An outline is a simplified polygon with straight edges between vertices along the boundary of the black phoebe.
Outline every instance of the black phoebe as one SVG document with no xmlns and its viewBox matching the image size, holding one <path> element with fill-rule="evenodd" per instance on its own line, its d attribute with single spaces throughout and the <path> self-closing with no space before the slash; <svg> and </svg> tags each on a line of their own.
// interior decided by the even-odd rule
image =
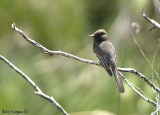
<svg viewBox="0 0 160 115">
<path fill-rule="evenodd" d="M 124 93 L 125 91 L 121 80 L 118 73 L 117 67 L 116 56 L 114 47 L 110 41 L 109 41 L 107 33 L 104 29 L 100 29 L 98 30 L 93 34 L 88 36 L 90 36 L 94 38 L 93 50 L 96 55 L 100 61 L 100 62 L 103 66 L 110 76 L 112 76 L 112 72 L 114 76 L 117 84 L 118 89 L 120 93 Z"/>
</svg>

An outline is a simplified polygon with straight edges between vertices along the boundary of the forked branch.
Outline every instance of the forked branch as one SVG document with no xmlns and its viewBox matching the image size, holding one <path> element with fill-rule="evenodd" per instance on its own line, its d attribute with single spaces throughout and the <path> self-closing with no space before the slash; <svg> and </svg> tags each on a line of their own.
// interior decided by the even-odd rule
<svg viewBox="0 0 160 115">
<path fill-rule="evenodd" d="M 59 105 L 57 101 L 56 103 L 56 100 L 54 98 L 47 95 L 43 93 L 39 87 L 24 73 L 14 65 L 8 60 L 4 57 L 1 55 L 0 54 L 0 59 L 6 63 L 7 64 L 13 69 L 22 77 L 36 90 L 35 93 L 40 96 L 49 101 L 54 105 L 61 111 L 63 115 L 68 115 L 66 111 L 60 106 L 60 103 Z"/>
<path fill-rule="evenodd" d="M 39 43 L 33 40 L 28 37 L 27 36 L 23 31 L 16 27 L 15 23 L 12 24 L 12 29 L 13 29 L 17 32 L 27 41 L 35 46 L 39 48 L 45 53 L 51 55 L 49 56 L 55 55 L 59 55 L 74 59 L 82 62 L 91 64 L 100 66 L 101 67 L 103 66 L 98 62 L 97 62 L 90 60 L 84 59 L 74 55 L 64 52 L 60 51 L 61 50 L 57 51 L 52 51 L 46 48 Z M 148 78 L 136 70 L 131 68 L 119 68 L 118 66 L 119 73 L 120 71 L 123 72 L 129 72 L 134 74 L 142 79 L 155 90 L 155 91 L 160 93 L 160 89 L 153 84 Z M 147 98 L 139 92 L 136 90 L 135 89 L 126 79 L 126 78 L 123 77 L 123 78 L 127 84 L 131 87 L 131 89 L 139 95 L 145 100 L 154 106 L 156 106 L 156 103 L 153 101 Z M 123 75 L 121 72 L 120 74 L 123 76 Z"/>
</svg>

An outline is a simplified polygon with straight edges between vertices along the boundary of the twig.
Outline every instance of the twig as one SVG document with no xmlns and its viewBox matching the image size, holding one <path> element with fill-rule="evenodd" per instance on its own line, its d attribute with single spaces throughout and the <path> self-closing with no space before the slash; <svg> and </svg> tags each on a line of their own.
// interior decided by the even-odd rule
<svg viewBox="0 0 160 115">
<path fill-rule="evenodd" d="M 149 85 L 156 91 L 160 93 L 160 89 L 156 86 L 145 76 L 136 70 L 132 68 L 118 68 L 119 71 L 126 72 L 134 73 L 135 74 L 146 82 L 149 84 L 147 85 Z"/>
<path fill-rule="evenodd" d="M 75 59 L 79 61 L 86 62 L 84 63 L 89 63 L 95 65 L 102 66 L 100 63 L 89 60 L 84 59 L 77 56 L 75 56 L 71 54 L 65 52 L 59 51 L 61 50 L 57 51 L 52 51 L 46 48 L 39 43 L 33 40 L 28 37 L 27 38 L 27 34 L 26 36 L 24 32 L 23 34 L 23 31 L 17 28 L 14 22 L 12 25 L 12 29 L 13 29 L 19 33 L 25 40 L 39 48 L 47 54 L 52 55 L 60 55 L 70 58 Z"/>
<path fill-rule="evenodd" d="M 15 66 L 9 61 L 4 57 L 1 55 L 0 54 L 0 59 L 4 61 L 6 63 L 12 68 L 21 76 L 36 90 L 35 93 L 40 96 L 44 98 L 49 101 L 59 109 L 63 114 L 64 115 L 68 115 L 66 111 L 57 103 L 59 102 L 55 102 L 57 101 L 52 97 L 50 97 L 42 92 L 40 88 L 31 80 L 28 76 Z"/>
<path fill-rule="evenodd" d="M 122 77 L 128 85 L 130 87 L 131 87 L 132 90 L 138 94 L 138 95 L 151 104 L 156 107 L 157 106 L 155 102 L 149 99 L 143 95 L 133 87 L 123 75 L 123 74 L 119 72 Z"/>
<path fill-rule="evenodd" d="M 151 19 L 146 15 L 144 9 L 142 12 L 143 17 L 148 21 L 154 25 L 151 29 L 150 27 L 150 31 L 156 28 L 159 28 L 160 30 L 160 24 L 152 19 Z"/>
<path fill-rule="evenodd" d="M 155 110 L 155 111 L 151 113 L 151 115 L 155 115 L 156 113 L 160 111 L 160 106 L 159 108 Z M 158 115 L 158 114 L 157 113 L 157 115 Z"/>
<path fill-rule="evenodd" d="M 148 63 L 150 67 L 151 67 L 153 71 L 156 75 L 159 80 L 160 78 L 158 74 L 158 72 L 156 72 L 156 71 L 150 62 L 141 48 L 137 41 L 134 37 L 132 33 L 132 35 L 134 40 L 140 51 L 145 59 Z"/>
<path fill-rule="evenodd" d="M 152 65 L 149 60 L 146 56 L 139 44 L 135 38 L 131 30 L 131 28 L 128 29 L 130 29 L 130 33 L 131 33 L 133 39 L 138 47 L 144 58 L 147 62 L 153 71 L 156 75 L 159 80 L 160 78 L 158 74 L 158 72 L 156 72 L 156 71 Z"/>
<path fill-rule="evenodd" d="M 47 54 L 52 55 L 59 55 L 74 59 L 82 62 L 91 64 L 100 66 L 101 67 L 103 66 L 98 62 L 97 62 L 90 60 L 84 59 L 79 57 L 65 52 L 59 51 L 52 51 L 46 48 L 37 42 L 31 39 L 24 34 L 26 33 L 23 33 L 23 31 L 17 28 L 15 24 L 14 22 L 12 25 L 12 29 L 19 33 L 24 39 L 35 46 L 39 48 Z M 146 82 L 156 91 L 160 93 L 160 89 L 153 84 L 148 78 L 136 70 L 131 68 L 119 68 L 118 66 L 118 70 L 122 72 L 128 72 L 133 73 L 142 79 Z M 126 83 L 129 85 L 127 81 Z M 150 104 L 152 102 L 151 100 Z M 153 102 L 152 104 L 154 105 Z M 133 91 L 135 91 L 134 89 Z"/>
<path fill-rule="evenodd" d="M 160 24 L 152 19 L 151 19 L 147 16 L 146 15 L 144 9 L 142 12 L 143 17 L 148 21 L 153 24 L 153 27 L 148 30 L 151 31 L 156 28 L 159 28 L 160 30 Z M 155 73 L 158 79 L 159 79 L 158 71 L 158 69 L 156 73 L 156 70 L 154 68 L 154 62 L 155 56 L 157 53 L 159 49 L 160 44 L 158 44 L 158 46 L 157 51 L 156 49 L 154 56 L 153 54 L 152 66 L 151 64 L 148 60 L 147 58 L 147 62 L 149 62 L 150 67 L 151 65 L 152 71 L 153 69 L 152 75 L 153 81 L 155 81 L 153 77 L 153 72 Z M 151 115 L 155 115 L 157 113 L 157 115 L 159 114 L 157 112 L 160 110 L 159 103 L 159 98 L 158 100 L 159 96 L 157 93 L 158 92 L 155 92 L 157 96 L 156 98 L 157 102 L 156 112 L 155 110 L 152 114 L 151 112 Z M 138 42 L 136 40 L 134 41 Z M 141 50 L 142 54 L 143 54 L 143 53 Z M 144 57 L 146 58 L 145 55 Z M 135 43 L 137 44 L 139 43 Z"/>
</svg>

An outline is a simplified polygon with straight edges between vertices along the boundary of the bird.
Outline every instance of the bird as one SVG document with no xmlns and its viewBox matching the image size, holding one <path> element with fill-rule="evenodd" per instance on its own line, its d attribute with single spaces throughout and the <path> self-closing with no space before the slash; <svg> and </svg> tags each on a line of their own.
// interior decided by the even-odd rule
<svg viewBox="0 0 160 115">
<path fill-rule="evenodd" d="M 93 33 L 94 34 L 88 35 L 94 39 L 93 48 L 94 53 L 95 53 L 99 60 L 101 64 L 108 73 L 110 76 L 114 75 L 115 80 L 119 91 L 119 93 L 124 93 L 125 91 L 125 90 L 122 83 L 121 79 L 118 73 L 117 65 L 117 61 L 116 56 L 115 49 L 113 45 L 110 41 L 107 33 L 104 29 L 98 29 L 98 30 Z"/>
</svg>

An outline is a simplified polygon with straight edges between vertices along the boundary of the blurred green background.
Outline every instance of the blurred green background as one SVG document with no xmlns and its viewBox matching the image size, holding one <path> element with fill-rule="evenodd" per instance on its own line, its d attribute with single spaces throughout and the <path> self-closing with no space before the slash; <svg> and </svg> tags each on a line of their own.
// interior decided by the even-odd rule
<svg viewBox="0 0 160 115">
<path fill-rule="evenodd" d="M 98 61 L 92 50 L 93 40 L 88 37 L 88 35 L 93 33 L 96 29 L 102 28 L 106 29 L 112 42 L 114 45 L 117 53 L 118 67 L 132 68 L 136 69 L 145 75 L 151 80 L 154 78 L 155 81 L 159 82 L 149 65 L 142 55 L 134 41 L 133 37 L 137 40 L 150 62 L 152 63 L 153 56 L 158 46 L 159 30 L 155 28 L 152 32 L 148 30 L 153 26 L 142 17 L 142 10 L 144 9 L 149 17 L 159 21 L 160 15 L 158 1 L 140 0 L 111 0 L 45 0 L 42 1 L 38 0 L 0 0 L 0 54 L 4 56 L 30 77 L 41 89 L 45 93 L 50 96 L 53 96 L 58 103 L 69 113 L 72 115 L 90 115 L 95 111 L 99 111 L 98 115 L 112 115 L 110 113 L 124 115 L 148 115 L 156 109 L 141 98 L 129 88 L 125 82 L 123 82 L 126 92 L 120 95 L 120 104 L 119 101 L 117 88 L 114 79 L 110 77 L 103 68 L 96 66 L 80 62 L 75 60 L 60 56 L 49 56 L 44 54 L 41 50 L 25 41 L 20 35 L 11 28 L 11 24 L 15 22 L 18 28 L 22 29 L 28 36 L 51 50 L 60 50 L 87 59 Z M 3 110 L 28 110 L 28 115 L 48 115 L 52 114 L 57 115 L 61 114 L 54 105 L 34 94 L 34 90 L 26 81 L 7 65 L 4 62 L 0 61 L 0 113 Z M 132 83 L 144 91 L 144 95 L 156 101 L 155 99 L 156 95 L 150 87 L 141 79 L 130 73 L 124 73 L 125 77 Z M 156 71 L 159 71 L 160 59 L 159 57 L 160 51 L 158 51 L 153 65 Z M 134 28 L 134 24 L 139 25 Z"/>
</svg>

